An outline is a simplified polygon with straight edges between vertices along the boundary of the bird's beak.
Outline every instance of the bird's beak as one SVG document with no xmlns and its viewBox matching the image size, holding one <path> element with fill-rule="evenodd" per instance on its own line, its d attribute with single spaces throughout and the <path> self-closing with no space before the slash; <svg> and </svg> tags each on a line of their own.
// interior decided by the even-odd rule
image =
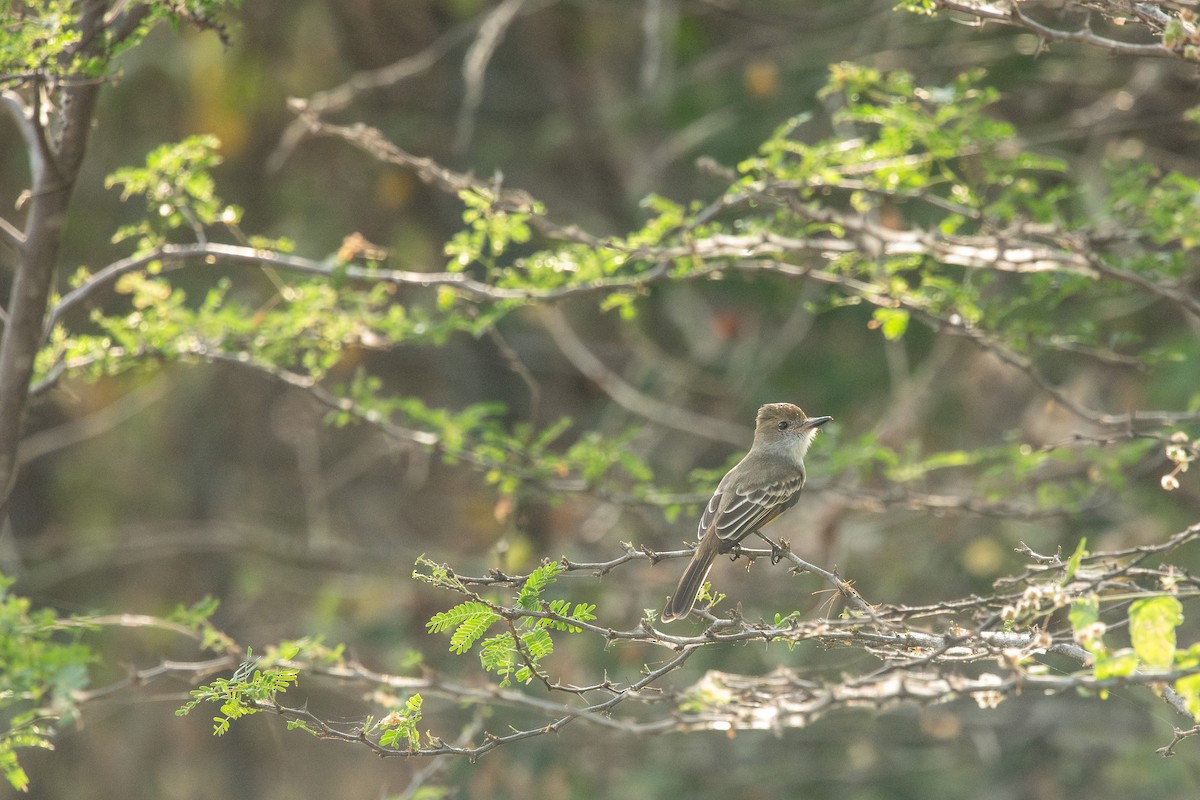
<svg viewBox="0 0 1200 800">
<path fill-rule="evenodd" d="M 801 424 L 800 429 L 805 430 L 817 428 L 834 419 L 830 416 L 821 416 L 817 417 L 809 417 Z"/>
</svg>

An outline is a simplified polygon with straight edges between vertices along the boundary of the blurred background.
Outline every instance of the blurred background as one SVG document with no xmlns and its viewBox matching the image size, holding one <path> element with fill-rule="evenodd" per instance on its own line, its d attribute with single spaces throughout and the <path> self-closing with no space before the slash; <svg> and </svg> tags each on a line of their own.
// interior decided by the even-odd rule
<svg viewBox="0 0 1200 800">
<path fill-rule="evenodd" d="M 359 95 L 332 119 L 373 124 L 407 151 L 539 197 L 553 218 L 604 235 L 638 226 L 646 194 L 708 202 L 725 188 L 697 159 L 732 167 L 789 117 L 811 111 L 811 138 L 832 132 L 816 92 L 840 60 L 912 71 L 920 84 L 943 84 L 961 71 L 983 66 L 1004 97 L 993 113 L 1012 121 L 1029 147 L 1067 160 L 1078 181 L 1098 180 L 1104 159 L 1145 161 L 1197 175 L 1197 130 L 1179 115 L 1198 101 L 1196 68 L 1175 60 L 1133 60 L 1066 43 L 1044 50 L 1034 34 L 895 12 L 890 2 L 687 0 L 519 3 L 477 84 L 466 67 L 482 18 L 498 6 L 476 0 L 247 0 L 227 50 L 215 36 L 161 29 L 121 58 L 118 76 L 104 94 L 64 253 L 62 275 L 83 264 L 94 270 L 125 254 L 109 237 L 142 210 L 103 188 L 103 177 L 164 142 L 212 132 L 223 142 L 217 192 L 245 209 L 244 230 L 295 240 L 299 253 L 332 254 L 353 231 L 388 249 L 395 269 L 440 270 L 443 244 L 461 225 L 458 201 L 335 140 L 290 140 L 288 97 L 312 97 L 361 73 L 413 57 L 411 77 Z M 39 445 L 22 471 L 0 557 L 18 592 L 61 610 L 162 614 L 210 595 L 222 600 L 216 624 L 247 645 L 317 634 L 379 671 L 403 672 L 418 651 L 429 664 L 483 685 L 474 657 L 449 659 L 444 638 L 426 636 L 423 623 L 451 601 L 409 579 L 420 553 L 475 575 L 495 565 L 525 572 L 544 556 L 600 561 L 620 554 L 619 541 L 671 549 L 694 537 L 696 519 L 582 496 L 503 509 L 475 471 L 398 447 L 373 430 L 329 428 L 308 398 L 250 374 L 218 366 L 171 366 L 159 373 L 72 384 L 32 410 L 29 431 Z M 522 312 L 503 321 L 499 338 L 455 336 L 443 348 L 405 348 L 368 357 L 391 390 L 451 409 L 486 400 L 504 404 L 513 422 L 573 418 L 570 436 L 646 426 L 632 446 L 654 465 L 660 486 L 685 488 L 693 468 L 720 470 L 747 448 L 756 406 L 783 399 L 837 419 L 815 444 L 806 500 L 774 529 L 805 558 L 840 570 L 872 601 L 917 604 L 987 591 L 997 577 L 1021 570 L 1017 541 L 1047 553 L 1087 535 L 1094 549 L 1156 541 L 1195 519 L 1196 494 L 1157 492 L 1159 469 L 1130 476 L 1129 496 L 1077 516 L 1010 517 L 872 509 L 837 492 L 837 475 L 821 472 L 821 452 L 871 428 L 894 447 L 918 452 L 992 445 L 1014 434 L 1037 445 L 1070 435 L 1072 421 L 1052 415 L 1028 383 L 969 346 L 941 343 L 922 330 L 890 345 L 868 327 L 870 308 L 810 312 L 811 287 L 763 277 L 661 287 L 640 301 L 632 323 L 598 310 L 594 300 L 569 301 L 554 320 Z M 1182 721 L 1144 690 L 1126 690 L 1101 703 L 1083 697 L 1009 701 L 993 712 L 957 705 L 832 715 L 801 731 L 632 738 L 579 725 L 489 754 L 478 763 L 445 761 L 432 781 L 468 797 L 1037 798 L 1194 797 L 1200 777 L 1193 747 L 1171 761 L 1153 755 Z M 214 739 L 205 713 L 174 717 L 187 687 L 162 683 L 94 705 L 52 752 L 24 756 L 35 797 L 148 798 L 383 797 L 403 793 L 422 763 L 376 759 L 363 749 L 318 742 L 259 716 Z M 603 579 L 563 578 L 564 593 L 602 606 L 607 623 L 627 628 L 671 591 L 681 563 L 629 566 Z M 712 577 L 755 616 L 792 606 L 813 617 L 827 610 L 817 581 L 721 562 Z M 660 428 L 614 402 L 580 366 L 580 342 L 613 373 L 648 397 L 743 427 L 743 438 Z M 1188 396 L 1196 373 L 1191 362 L 1152 379 L 1099 370 L 1069 375 L 1082 395 L 1105 395 L 1114 411 Z M 782 664 L 832 673 L 862 667 L 862 654 L 752 647 L 711 649 L 688 664 L 692 679 L 707 668 L 760 673 Z M 97 686 L 164 657 L 194 655 L 171 637 L 143 634 L 105 635 Z M 626 679 L 663 653 L 617 646 L 601 653 L 563 650 L 550 669 Z M 319 713 L 349 720 L 372 710 L 352 688 L 310 682 L 293 691 Z M 27 180 L 19 134 L 0 121 L 0 204 L 11 209 Z M 1157 342 L 1190 341 L 1194 333 L 1178 321 L 1149 313 L 1132 321 Z M 206 287 L 212 277 L 193 269 L 177 279 Z M 510 365 L 513 354 L 530 370 L 535 388 Z"/>
</svg>

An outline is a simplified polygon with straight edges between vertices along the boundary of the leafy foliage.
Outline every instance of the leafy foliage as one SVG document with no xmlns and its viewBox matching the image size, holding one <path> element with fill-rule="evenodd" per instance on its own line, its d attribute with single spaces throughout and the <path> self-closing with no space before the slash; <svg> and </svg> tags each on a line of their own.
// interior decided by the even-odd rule
<svg viewBox="0 0 1200 800">
<path fill-rule="evenodd" d="M 53 735 L 63 724 L 71 724 L 78 716 L 78 695 L 89 683 L 88 666 L 95 658 L 91 649 L 77 640 L 82 629 L 64 630 L 51 609 L 34 610 L 28 599 L 14 595 L 9 591 L 12 580 L 0 575 L 0 664 L 4 665 L 0 672 L 0 768 L 9 784 L 22 792 L 28 789 L 28 777 L 19 763 L 17 751 L 23 748 L 52 748 Z"/>
<path fill-rule="evenodd" d="M 1199 685 L 1193 672 L 1200 664 L 1200 642 L 1182 650 L 1177 647 L 1177 630 L 1184 620 L 1182 603 L 1169 593 L 1141 597 L 1130 604 L 1127 618 L 1131 647 L 1112 649 L 1104 640 L 1110 626 L 1102 620 L 1101 609 L 1102 595 L 1093 593 L 1076 599 L 1070 606 L 1069 619 L 1075 638 L 1092 656 L 1094 674 L 1097 679 L 1128 677 L 1141 670 L 1169 673 L 1176 669 L 1185 674 L 1173 681 L 1174 690 L 1182 697 L 1189 712 L 1200 722 L 1200 697 L 1197 693 Z M 1076 570 L 1083 551 L 1081 547 L 1072 558 Z M 1101 690 L 1101 696 L 1107 696 L 1107 690 Z M 1075 571 L 1069 567 L 1069 575 Z"/>
<path fill-rule="evenodd" d="M 175 239 L 191 237 L 209 262 L 223 262 L 210 243 L 222 234 L 243 242 L 238 210 L 220 200 L 209 170 L 219 162 L 215 139 L 199 136 L 152 151 L 144 167 L 118 170 L 108 183 L 145 200 L 150 217 L 119 235 L 136 237 L 137 268 L 77 277 L 75 295 L 110 285 L 129 302 L 126 312 L 92 313 L 93 332 L 71 331 L 57 320 L 37 363 L 44 384 L 67 372 L 95 377 L 174 360 L 220 360 L 330 391 L 331 422 L 377 425 L 435 448 L 448 462 L 473 465 L 510 505 L 534 496 L 555 502 L 565 491 L 593 491 L 662 505 L 669 517 L 684 507 L 652 487 L 654 475 L 633 447 L 638 432 L 569 435 L 571 421 L 562 418 L 542 427 L 504 421 L 506 408 L 481 402 L 457 411 L 430 407 L 414 397 L 390 395 L 379 378 L 358 367 L 344 383 L 323 384 L 366 350 L 445 343 L 454 334 L 483 335 L 516 309 L 560 292 L 597 294 L 603 305 L 636 314 L 639 294 L 656 281 L 712 278 L 731 268 L 813 277 L 826 288 L 812 306 L 817 313 L 863 302 L 873 307 L 869 327 L 900 344 L 921 328 L 967 338 L 1044 383 L 1042 368 L 1061 352 L 1086 352 L 1100 359 L 1128 359 L 1129 333 L 1118 319 L 1107 325 L 1076 308 L 1076 297 L 1128 298 L 1147 282 L 1178 276 L 1189 236 L 1185 208 L 1195 187 L 1182 175 L 1150 176 L 1142 166 L 1112 167 L 1105 214 L 1082 223 L 1073 217 L 1078 194 L 1061 162 L 1020 149 L 1012 126 L 985 113 L 998 95 L 975 70 L 942 87 L 922 87 L 907 74 L 844 64 L 835 66 L 822 96 L 835 108 L 832 121 L 858 137 L 804 141 L 807 116 L 788 121 L 743 164 L 724 195 L 703 209 L 652 196 L 643 226 L 624 235 L 591 239 L 553 226 L 539 202 L 477 183 L 457 191 L 465 227 L 445 245 L 451 263 L 433 292 L 396 291 L 417 281 L 382 270 L 386 255 L 358 245 L 314 262 L 288 255 L 286 242 L 262 242 L 235 262 L 267 277 L 266 283 L 225 271 L 200 298 L 191 298 L 168 277 L 190 261 L 169 258 Z M 978 487 L 974 506 L 1052 512 L 1092 507 L 1118 487 L 1132 465 L 1144 463 L 1156 445 L 1152 437 L 1110 449 L 1050 446 L 1040 449 L 1016 442 L 929 453 L 897 451 L 868 433 L 815 452 L 816 474 L 855 474 L 864 485 L 883 480 L 895 496 L 934 482 Z M 1091 262 L 1037 232 L 1061 229 L 1098 242 Z M 1147 250 L 1115 240 L 1105 230 L 1138 225 L 1149 230 Z M 1145 355 L 1150 366 L 1179 356 L 1161 347 Z M 996 246 L 996 231 L 1013 243 L 1011 256 Z M 1098 265 L 1123 277 L 1099 281 Z M 890 229 L 870 222 L 881 215 L 892 220 Z M 365 253 L 368 267 L 352 266 Z M 699 495 L 711 476 L 695 483 Z"/>
<path fill-rule="evenodd" d="M 445 246 L 445 253 L 451 259 L 448 265 L 449 271 L 461 271 L 473 264 L 483 265 L 489 274 L 497 270 L 496 258 L 504 254 L 512 244 L 524 244 L 530 240 L 532 233 L 529 223 L 532 214 L 545 214 L 545 209 L 539 205 L 531 206 L 526 213 L 513 213 L 497 207 L 495 194 L 478 188 L 460 191 L 458 195 L 464 206 L 462 218 L 466 227 L 452 238 Z"/>
<path fill-rule="evenodd" d="M 277 696 L 298 683 L 298 669 L 288 667 L 259 667 L 259 662 L 252 659 L 252 653 L 248 652 L 249 661 L 243 662 L 230 678 L 220 678 L 190 691 L 192 699 L 176 711 L 177 716 L 185 716 L 202 704 L 209 703 L 217 705 L 221 715 L 214 717 L 214 734 L 219 736 L 227 733 L 233 721 L 252 715 L 275 705 Z M 291 647 L 281 652 L 282 658 L 287 659 L 297 654 L 299 647 Z"/>
<path fill-rule="evenodd" d="M 6 76 L 6 82 L 14 82 L 29 74 L 60 74 L 62 60 L 79 46 L 80 33 L 74 24 L 73 3 L 68 0 L 41 0 L 40 2 L 22 3 L 15 9 L 6 4 L 5 12 L 14 14 L 14 21 L 22 21 L 21 25 L 7 23 L 5 34 L 0 37 L 0 76 Z M 75 64 L 65 72 L 69 73 L 78 70 L 81 65 Z"/>
<path fill-rule="evenodd" d="M 418 694 L 414 694 L 406 700 L 403 708 L 392 712 L 379 721 L 379 726 L 382 731 L 379 742 L 382 747 L 398 747 L 403 743 L 411 750 L 416 749 L 420 741 L 420 734 L 416 727 L 422 717 L 422 697 Z"/>
<path fill-rule="evenodd" d="M 119 169 L 106 179 L 106 187 L 120 186 L 122 201 L 134 196 L 145 198 L 148 216 L 137 224 L 119 229 L 112 238 L 116 243 L 138 236 L 137 253 L 146 252 L 165 243 L 172 230 L 187 229 L 202 238 L 206 228 L 218 224 L 234 226 L 241 217 L 241 210 L 234 206 L 225 206 L 215 195 L 215 184 L 210 171 L 222 162 L 217 152 L 220 143 L 214 135 L 192 136 L 178 143 L 162 145 L 148 154 L 145 167 Z"/>
<path fill-rule="evenodd" d="M 181 3 L 170 0 L 151 0 L 127 9 L 128 17 L 113 17 L 104 35 L 104 47 L 98 49 L 93 42 L 85 41 L 80 25 L 78 4 L 69 0 L 23 0 L 3 3 L 4 23 L 0 31 L 0 85 L 26 83 L 33 75 L 49 83 L 79 79 L 98 79 L 105 75 L 111 59 L 130 47 L 137 45 L 158 21 L 182 22 L 217 32 L 223 38 L 227 38 L 223 21 L 227 13 L 240 7 L 242 0 L 187 0 Z M 128 30 L 121 30 L 126 19 L 133 23 Z"/>
<path fill-rule="evenodd" d="M 460 656 L 480 643 L 479 657 L 482 668 L 500 677 L 500 687 L 507 687 L 514 681 L 528 683 L 539 676 L 542 660 L 553 653 L 554 645 L 549 629 L 567 633 L 579 633 L 582 629 L 577 623 L 585 623 L 595 619 L 595 605 L 586 603 L 571 604 L 565 599 L 546 600 L 543 596 L 547 588 L 554 583 L 561 569 L 559 562 L 546 562 L 534 570 L 522 583 L 516 597 L 516 609 L 527 614 L 500 614 L 495 604 L 480 600 L 467 600 L 433 616 L 426 625 L 428 633 L 443 633 L 453 628 L 449 649 Z M 445 568 L 421 558 L 414 578 L 461 592 L 467 591 L 461 583 L 450 579 Z M 495 625 L 504 619 L 509 623 L 511 629 L 479 641 Z"/>
<path fill-rule="evenodd" d="M 427 624 L 428 632 L 433 633 L 440 633 L 454 627 L 450 647 L 453 652 L 460 654 L 467 652 L 494 623 L 500 620 L 500 616 L 492 611 L 485 603 L 477 601 L 470 601 L 460 604 L 447 611 L 436 614 Z"/>
<path fill-rule="evenodd" d="M 167 621 L 183 626 L 192 631 L 199 641 L 201 649 L 218 652 L 229 652 L 235 647 L 231 639 L 213 624 L 212 619 L 219 605 L 219 601 L 209 595 L 188 607 L 180 606 L 171 614 L 166 617 Z"/>
</svg>

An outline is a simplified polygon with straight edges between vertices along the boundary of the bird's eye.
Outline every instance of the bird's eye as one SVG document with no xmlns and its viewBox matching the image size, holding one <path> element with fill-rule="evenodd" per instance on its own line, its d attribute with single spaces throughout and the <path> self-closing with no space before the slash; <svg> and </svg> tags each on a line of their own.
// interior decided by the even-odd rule
<svg viewBox="0 0 1200 800">
<path fill-rule="evenodd" d="M 790 424 L 789 421 L 785 420 L 779 422 L 777 426 L 779 430 L 787 430 Z"/>
</svg>

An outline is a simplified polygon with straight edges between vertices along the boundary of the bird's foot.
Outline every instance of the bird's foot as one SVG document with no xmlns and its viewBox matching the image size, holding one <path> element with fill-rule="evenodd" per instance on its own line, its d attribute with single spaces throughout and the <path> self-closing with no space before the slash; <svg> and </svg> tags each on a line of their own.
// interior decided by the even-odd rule
<svg viewBox="0 0 1200 800">
<path fill-rule="evenodd" d="M 787 540 L 781 540 L 778 544 L 768 538 L 767 540 L 771 547 L 771 555 L 770 559 L 772 565 L 776 565 L 781 561 L 785 559 L 790 549 L 789 544 Z"/>
</svg>

